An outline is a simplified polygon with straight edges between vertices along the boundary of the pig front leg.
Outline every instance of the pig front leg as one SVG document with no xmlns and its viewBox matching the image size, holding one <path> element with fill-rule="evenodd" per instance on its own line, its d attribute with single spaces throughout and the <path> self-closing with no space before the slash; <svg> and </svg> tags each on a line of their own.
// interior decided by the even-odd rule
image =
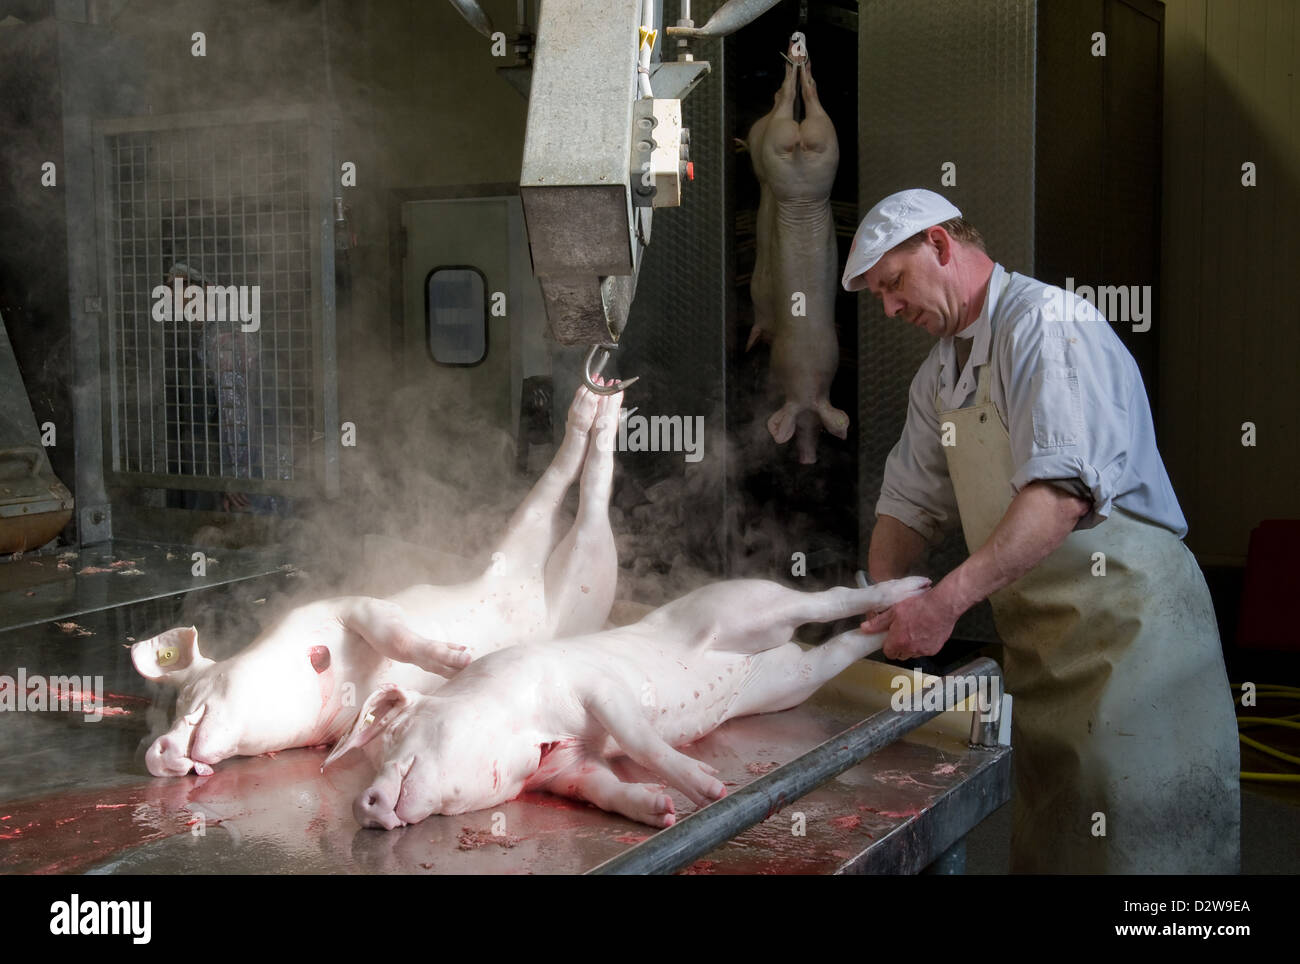
<svg viewBox="0 0 1300 964">
<path fill-rule="evenodd" d="M 617 776 L 606 761 L 594 756 L 588 756 L 560 772 L 536 788 L 570 798 L 589 802 L 606 811 L 621 814 L 637 822 L 660 828 L 672 826 L 676 819 L 674 803 L 671 796 L 655 785 L 626 783 Z"/>
<path fill-rule="evenodd" d="M 411 630 L 402 607 L 390 601 L 366 597 L 350 597 L 343 601 L 338 617 L 346 630 L 356 633 L 381 655 L 399 662 L 411 663 L 433 674 L 449 678 L 471 663 L 472 655 L 464 645 L 444 642 L 427 638 Z"/>
<path fill-rule="evenodd" d="M 613 604 L 618 574 L 617 552 L 609 520 L 614 454 L 623 394 L 619 393 L 601 398 L 582 473 L 578 512 L 572 527 L 551 553 L 546 565 L 545 585 L 548 616 L 556 638 L 601 630 Z"/>
<path fill-rule="evenodd" d="M 589 685 L 586 693 L 578 692 L 584 708 L 629 757 L 680 790 L 699 807 L 725 796 L 725 786 L 716 777 L 716 770 L 703 762 L 694 759 L 670 746 L 637 711 L 638 701 L 629 688 L 605 677 Z"/>
</svg>

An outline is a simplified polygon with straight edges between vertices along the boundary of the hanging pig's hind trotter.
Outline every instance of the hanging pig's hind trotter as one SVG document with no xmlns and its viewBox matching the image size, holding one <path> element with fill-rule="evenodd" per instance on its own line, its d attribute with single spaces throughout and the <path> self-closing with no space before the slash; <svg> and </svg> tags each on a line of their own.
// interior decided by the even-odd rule
<svg viewBox="0 0 1300 964">
<path fill-rule="evenodd" d="M 712 768 L 674 748 L 703 737 L 731 718 L 792 708 L 852 663 L 880 647 L 885 635 L 848 632 L 808 652 L 790 641 L 796 627 L 809 622 L 827 622 L 885 608 L 927 589 L 929 580 L 910 577 L 863 589 L 838 588 L 807 594 L 763 580 L 739 580 L 710 584 L 650 613 L 638 623 L 590 635 L 499 651 L 476 661 L 432 697 L 391 685 L 372 693 L 351 733 L 336 746 L 326 765 L 356 746 L 378 747 L 378 778 L 354 801 L 354 812 L 361 825 L 390 829 L 438 814 L 454 814 L 496 806 L 527 790 L 545 790 L 581 799 L 653 826 L 670 826 L 675 818 L 672 800 L 659 786 L 622 783 L 606 759 L 623 753 L 702 806 L 726 793 Z"/>
</svg>

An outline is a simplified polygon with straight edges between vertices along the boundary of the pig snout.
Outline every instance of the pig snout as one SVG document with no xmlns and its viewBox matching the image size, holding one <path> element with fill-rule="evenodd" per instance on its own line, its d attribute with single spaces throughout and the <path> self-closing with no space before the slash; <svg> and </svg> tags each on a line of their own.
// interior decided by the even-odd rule
<svg viewBox="0 0 1300 964">
<path fill-rule="evenodd" d="M 157 738 L 146 752 L 145 759 L 147 769 L 153 776 L 180 776 L 188 774 L 192 770 L 200 775 L 210 775 L 213 771 L 209 763 L 192 759 L 196 729 L 206 714 L 207 708 L 204 704 L 188 714 L 179 718 L 171 731 Z"/>
<path fill-rule="evenodd" d="M 353 806 L 354 817 L 362 827 L 391 830 L 407 823 L 396 814 L 397 806 L 401 796 L 403 777 L 396 761 L 392 761 L 382 768 L 376 780 L 355 798 Z"/>
<path fill-rule="evenodd" d="M 148 771 L 155 776 L 179 776 L 188 774 L 193 767 L 193 761 L 187 757 L 188 745 L 179 741 L 174 733 L 157 738 L 146 752 L 145 760 Z"/>
</svg>

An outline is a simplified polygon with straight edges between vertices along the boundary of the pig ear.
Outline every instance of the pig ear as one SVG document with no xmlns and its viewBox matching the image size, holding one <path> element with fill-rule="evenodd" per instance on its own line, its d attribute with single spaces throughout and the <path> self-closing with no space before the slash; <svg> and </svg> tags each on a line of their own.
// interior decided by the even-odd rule
<svg viewBox="0 0 1300 964">
<path fill-rule="evenodd" d="M 131 648 L 132 661 L 137 671 L 148 680 L 173 682 L 200 661 L 206 661 L 199 652 L 196 627 L 176 627 L 149 639 L 135 643 Z"/>
<path fill-rule="evenodd" d="M 354 748 L 364 746 L 390 725 L 397 711 L 409 705 L 419 698 L 419 693 L 391 684 L 386 684 L 370 694 L 361 709 L 349 733 L 339 740 L 322 763 L 322 770 Z"/>
</svg>

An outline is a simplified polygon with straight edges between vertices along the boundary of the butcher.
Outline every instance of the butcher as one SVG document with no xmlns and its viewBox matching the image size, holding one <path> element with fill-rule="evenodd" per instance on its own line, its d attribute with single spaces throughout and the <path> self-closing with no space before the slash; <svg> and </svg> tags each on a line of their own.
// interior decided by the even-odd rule
<svg viewBox="0 0 1300 964">
<path fill-rule="evenodd" d="M 932 655 L 944 646 L 960 614 L 987 597 L 1004 649 L 1006 687 L 1012 695 L 1015 766 L 1011 870 L 1034 873 L 1236 873 L 1240 842 L 1239 755 L 1234 714 L 1211 598 L 1194 557 L 1181 540 L 1188 529 L 1157 448 L 1147 395 L 1135 362 L 1099 311 L 1071 293 L 1008 270 L 988 257 L 980 234 L 947 199 L 926 189 L 890 194 L 871 209 L 856 232 L 841 282 L 848 291 L 867 290 L 881 300 L 885 313 L 924 330 L 937 341 L 911 382 L 904 430 L 886 462 L 868 554 L 868 572 L 876 582 L 903 577 L 944 530 L 961 524 L 969 557 L 928 591 L 867 617 L 865 632 L 887 632 L 882 652 L 895 660 Z"/>
</svg>

